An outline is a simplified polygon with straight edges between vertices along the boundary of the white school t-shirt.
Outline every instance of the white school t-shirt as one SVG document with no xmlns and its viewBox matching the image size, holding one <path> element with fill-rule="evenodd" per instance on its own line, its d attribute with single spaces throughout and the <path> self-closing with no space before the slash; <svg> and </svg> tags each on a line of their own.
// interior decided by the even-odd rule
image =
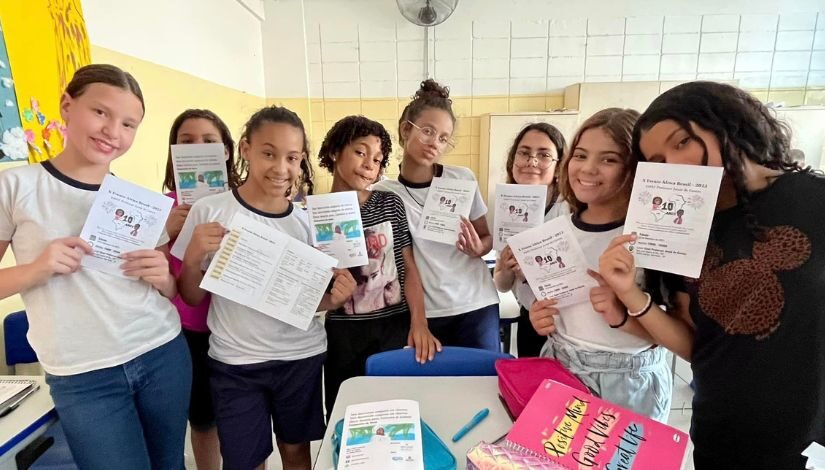
<svg viewBox="0 0 825 470">
<path fill-rule="evenodd" d="M 587 301 L 560 309 L 560 314 L 555 320 L 556 334 L 586 350 L 593 351 L 604 351 L 633 354 L 649 349 L 653 344 L 644 339 L 618 329 L 611 328 L 599 313 L 594 311 L 591 302 Z M 589 269 L 598 271 L 599 258 L 613 239 L 623 233 L 623 221 L 610 224 L 593 225 L 583 222 L 574 215 L 571 219 L 574 234 L 581 246 Z M 639 282 L 642 271 L 638 270 L 637 282 Z"/>
<path fill-rule="evenodd" d="M 527 282 L 516 279 L 511 289 L 511 291 L 521 307 L 529 310 L 532 305 L 536 300 L 534 293 Z M 545 214 L 544 221 L 546 222 L 562 215 L 569 217 L 571 211 L 568 203 L 560 197 Z"/>
<path fill-rule="evenodd" d="M 472 258 L 458 250 L 454 244 L 446 244 L 424 239 L 418 238 L 418 228 L 424 205 L 431 183 L 417 184 L 406 182 L 399 176 L 399 180 L 384 180 L 375 184 L 375 190 L 394 192 L 403 200 L 413 241 L 414 256 L 424 290 L 426 317 L 431 318 L 448 317 L 473 311 L 499 302 L 499 298 L 486 263 L 480 258 Z M 441 177 L 476 181 L 473 173 L 467 168 L 443 165 L 437 167 L 441 171 L 436 175 Z M 477 188 L 470 213 L 470 220 L 475 220 L 487 214 L 487 209 L 480 192 Z"/>
<path fill-rule="evenodd" d="M 123 364 L 175 338 L 180 332 L 180 320 L 174 305 L 148 283 L 82 267 L 76 273 L 53 276 L 46 282 L 21 292 L 29 324 L 28 339 L 45 371 L 53 375 L 73 375 Z M 10 169 L 0 172 L 0 240 L 9 241 L 18 265 L 28 264 L 36 260 L 50 242 L 56 239 L 79 235 L 100 186 L 81 183 L 62 174 L 49 162 Z M 165 235 L 161 241 L 164 245 L 169 240 Z"/>
<path fill-rule="evenodd" d="M 326 334 L 320 319 L 316 316 L 311 322 L 307 332 L 251 308 L 213 294 L 206 323 L 211 331 L 209 357 L 227 364 L 236 365 L 254 364 L 274 360 L 297 360 L 317 355 L 326 351 Z M 184 252 L 196 225 L 212 222 L 217 222 L 227 227 L 235 213 L 241 213 L 278 230 L 306 244 L 312 244 L 308 218 L 305 212 L 291 204 L 283 214 L 273 214 L 257 210 L 244 201 L 237 192 L 233 190 L 198 200 L 192 207 L 175 245 L 175 252 Z M 203 266 L 204 271 L 208 266 L 208 261 Z"/>
</svg>

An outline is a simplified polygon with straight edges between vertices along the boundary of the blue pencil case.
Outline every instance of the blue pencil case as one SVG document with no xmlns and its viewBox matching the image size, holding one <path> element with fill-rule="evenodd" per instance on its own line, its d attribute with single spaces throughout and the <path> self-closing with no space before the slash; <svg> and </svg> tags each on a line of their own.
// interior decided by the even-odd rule
<svg viewBox="0 0 825 470">
<path fill-rule="evenodd" d="M 430 427 L 421 419 L 424 466 L 425 470 L 455 470 L 457 465 L 456 460 L 446 445 Z M 336 470 L 337 466 L 341 444 L 341 439 L 343 428 L 343 419 L 337 422 L 331 440 L 333 456 L 333 460 Z"/>
</svg>

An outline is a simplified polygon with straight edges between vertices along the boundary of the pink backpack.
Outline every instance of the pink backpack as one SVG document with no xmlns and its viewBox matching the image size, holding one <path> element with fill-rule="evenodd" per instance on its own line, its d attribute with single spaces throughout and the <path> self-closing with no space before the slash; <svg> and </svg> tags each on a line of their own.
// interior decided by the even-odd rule
<svg viewBox="0 0 825 470">
<path fill-rule="evenodd" d="M 498 377 L 499 391 L 514 420 L 518 417 L 532 396 L 545 379 L 550 379 L 591 395 L 590 390 L 573 374 L 555 359 L 529 357 L 531 358 L 501 359 L 496 361 L 495 366 Z"/>
</svg>

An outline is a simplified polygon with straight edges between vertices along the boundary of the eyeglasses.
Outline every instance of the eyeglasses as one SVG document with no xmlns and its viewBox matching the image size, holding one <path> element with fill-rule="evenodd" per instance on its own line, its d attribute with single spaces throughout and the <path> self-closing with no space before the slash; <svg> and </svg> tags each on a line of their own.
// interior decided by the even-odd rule
<svg viewBox="0 0 825 470">
<path fill-rule="evenodd" d="M 515 155 L 514 164 L 519 167 L 524 167 L 529 166 L 534 159 L 535 159 L 537 167 L 541 169 L 548 169 L 554 162 L 558 162 L 559 158 L 546 151 L 540 151 L 534 154 L 525 150 L 518 150 Z"/>
<path fill-rule="evenodd" d="M 428 144 L 436 143 L 440 150 L 451 150 L 455 148 L 455 143 L 448 138 L 443 136 L 438 136 L 438 130 L 428 126 L 421 127 L 410 121 L 405 121 L 418 130 L 418 138 L 421 143 Z"/>
</svg>

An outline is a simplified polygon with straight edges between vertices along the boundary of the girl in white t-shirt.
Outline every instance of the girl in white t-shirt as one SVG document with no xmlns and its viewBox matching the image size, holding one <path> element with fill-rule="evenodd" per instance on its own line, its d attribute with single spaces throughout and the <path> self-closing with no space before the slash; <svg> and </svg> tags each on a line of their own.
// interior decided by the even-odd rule
<svg viewBox="0 0 825 470">
<path fill-rule="evenodd" d="M 66 148 L 52 160 L 0 172 L 0 258 L 10 244 L 18 265 L 0 270 L 0 299 L 20 292 L 25 304 L 30 327 L 27 335 L 46 373 L 46 379 L 75 461 L 82 469 L 111 469 L 182 468 L 186 421 L 191 382 L 191 364 L 186 344 L 180 333 L 180 322 L 170 299 L 178 293 L 167 261 L 165 240 L 160 248 L 123 253 L 122 277 L 80 266 L 81 259 L 92 252 L 90 244 L 78 237 L 104 177 L 110 173 L 110 164 L 129 149 L 144 115 L 143 95 L 135 78 L 113 65 L 94 64 L 77 69 L 60 102 L 61 117 L 67 124 Z"/>
<path fill-rule="evenodd" d="M 572 229 L 584 253 L 591 274 L 600 285 L 590 290 L 590 301 L 557 309 L 553 299 L 535 301 L 530 308 L 530 319 L 537 333 L 549 336 L 541 355 L 558 359 L 602 398 L 665 423 L 670 409 L 672 378 L 666 359 L 666 350 L 655 345 L 652 338 L 637 320 L 629 316 L 626 308 L 598 275 L 599 257 L 614 238 L 622 233 L 637 162 L 631 154 L 631 134 L 639 113 L 633 110 L 610 108 L 596 113 L 582 124 L 572 141 L 568 155 L 562 162 L 560 180 L 561 192 L 572 209 Z"/>
<path fill-rule="evenodd" d="M 550 220 L 562 214 L 569 214 L 569 206 L 560 196 L 556 172 L 557 163 L 563 158 L 565 150 L 565 140 L 560 131 L 549 123 L 538 122 L 527 125 L 517 135 L 509 152 L 506 164 L 507 184 L 523 184 L 546 185 L 547 195 L 544 221 Z M 494 279 L 497 289 L 503 293 L 511 289 L 521 308 L 517 326 L 517 349 L 519 357 L 537 357 L 546 341 L 546 336 L 538 335 L 532 327 L 529 317 L 529 309 L 535 298 L 520 269 L 511 249 L 508 245 L 499 253 L 494 273 Z"/>
<path fill-rule="evenodd" d="M 212 294 L 207 322 L 211 332 L 209 353 L 210 379 L 221 451 L 225 468 L 261 468 L 272 451 L 273 426 L 284 469 L 310 468 L 310 441 L 323 438 L 324 429 L 323 408 L 321 393 L 321 372 L 326 352 L 326 336 L 320 319 L 315 316 L 306 331 L 221 296 Z M 239 140 L 242 182 L 237 189 L 198 200 L 192 207 L 173 250 L 176 255 L 184 249 L 182 272 L 178 280 L 183 300 L 195 306 L 208 294 L 200 286 L 209 257 L 217 251 L 233 216 L 239 212 L 307 244 L 311 244 L 311 234 L 306 212 L 294 207 L 288 198 L 299 179 L 309 180 L 313 174 L 308 162 L 308 145 L 303 123 L 295 113 L 283 107 L 273 106 L 261 109 L 250 117 Z M 336 270 L 331 288 L 318 307 L 318 312 L 340 308 L 351 296 L 357 284 L 348 270 Z"/>
<path fill-rule="evenodd" d="M 469 219 L 461 217 L 458 240 L 454 245 L 431 241 L 419 237 L 418 228 L 433 177 L 440 177 L 476 181 L 472 171 L 466 168 L 438 164 L 443 154 L 453 147 L 452 138 L 455 122 L 448 90 L 430 78 L 424 81 L 412 100 L 405 108 L 399 121 L 399 138 L 403 153 L 398 181 L 384 180 L 375 184 L 375 190 L 395 192 L 404 201 L 409 225 L 413 239 L 413 250 L 424 290 L 426 314 L 430 331 L 444 345 L 500 350 L 499 329 L 498 296 L 489 271 L 481 257 L 488 253 L 493 245 L 485 216 L 487 208 L 477 187 L 474 195 Z"/>
</svg>

